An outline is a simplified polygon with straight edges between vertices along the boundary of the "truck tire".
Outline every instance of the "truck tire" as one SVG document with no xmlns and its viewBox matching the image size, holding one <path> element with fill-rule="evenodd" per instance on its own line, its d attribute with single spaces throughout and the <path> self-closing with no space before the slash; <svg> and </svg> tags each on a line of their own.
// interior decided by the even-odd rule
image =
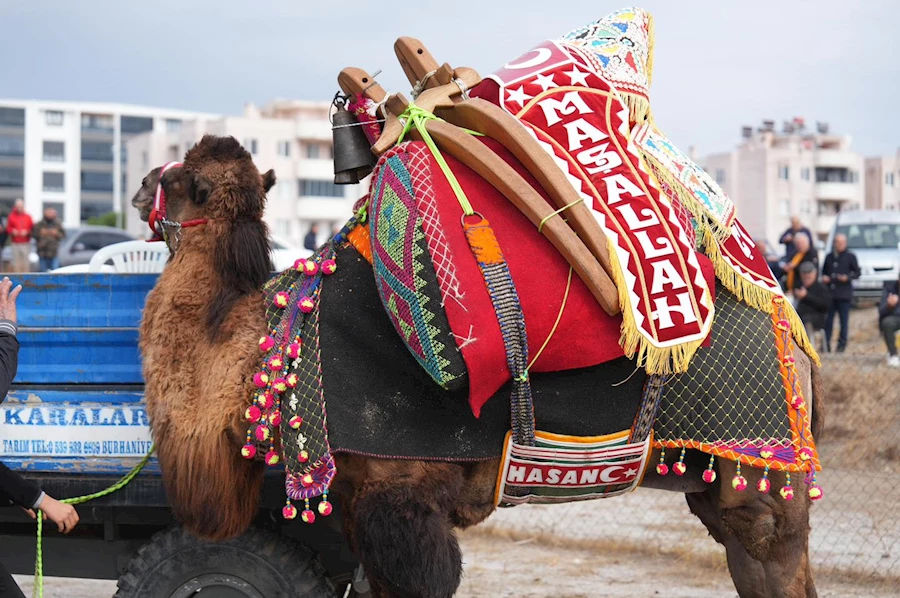
<svg viewBox="0 0 900 598">
<path fill-rule="evenodd" d="M 113 598 L 334 598 L 335 592 L 321 565 L 308 549 L 276 534 L 253 527 L 237 538 L 219 543 L 208 542 L 197 538 L 180 528 L 172 528 L 155 535 L 132 559 L 118 581 L 118 591 Z"/>
</svg>

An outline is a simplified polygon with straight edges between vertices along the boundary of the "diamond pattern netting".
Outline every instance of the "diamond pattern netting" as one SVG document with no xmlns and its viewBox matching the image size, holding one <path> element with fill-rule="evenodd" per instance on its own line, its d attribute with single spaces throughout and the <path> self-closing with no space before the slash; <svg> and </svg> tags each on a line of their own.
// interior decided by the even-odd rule
<svg viewBox="0 0 900 598">
<path fill-rule="evenodd" d="M 713 327 L 712 346 L 697 351 L 686 373 L 669 377 L 666 382 L 655 427 L 655 440 L 660 442 L 683 441 L 697 441 L 707 443 L 739 443 L 747 441 L 758 441 L 790 447 L 792 438 L 783 385 L 770 315 L 742 304 L 720 284 L 717 289 Z"/>
</svg>

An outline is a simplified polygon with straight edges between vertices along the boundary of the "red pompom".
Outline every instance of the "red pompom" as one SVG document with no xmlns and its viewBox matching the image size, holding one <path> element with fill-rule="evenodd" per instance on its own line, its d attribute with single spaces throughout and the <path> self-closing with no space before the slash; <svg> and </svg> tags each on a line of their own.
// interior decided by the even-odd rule
<svg viewBox="0 0 900 598">
<path fill-rule="evenodd" d="M 292 504 L 288 503 L 282 510 L 282 514 L 284 519 L 291 520 L 297 517 L 298 512 L 296 508 Z"/>
<path fill-rule="evenodd" d="M 280 411 L 277 411 L 270 416 L 270 422 L 273 427 L 279 427 L 282 420 L 282 417 Z"/>
<path fill-rule="evenodd" d="M 747 486 L 747 481 L 745 477 L 741 475 L 735 475 L 732 481 L 732 486 L 735 490 L 740 492 L 746 490 Z"/>
<path fill-rule="evenodd" d="M 785 500 L 793 500 L 794 496 L 794 492 L 792 487 L 789 485 L 785 485 L 787 486 L 782 487 L 780 491 L 779 490 L 781 497 Z"/>
<path fill-rule="evenodd" d="M 820 486 L 815 484 L 810 487 L 808 492 L 810 499 L 814 501 L 819 500 L 824 497 L 824 493 Z"/>
<path fill-rule="evenodd" d="M 294 262 L 293 267 L 297 272 L 303 272 L 306 261 L 306 259 L 304 258 L 300 258 Z"/>
<path fill-rule="evenodd" d="M 273 451 L 268 451 L 265 457 L 265 461 L 267 465 L 272 466 L 277 464 L 280 460 L 279 455 Z"/>
<path fill-rule="evenodd" d="M 676 475 L 681 476 L 686 472 L 686 465 L 681 461 L 674 463 L 672 470 Z"/>
<path fill-rule="evenodd" d="M 258 441 L 265 441 L 269 439 L 270 433 L 267 427 L 263 426 L 259 426 L 256 428 L 255 435 Z"/>
<path fill-rule="evenodd" d="M 322 500 L 319 504 L 317 509 L 320 515 L 327 516 L 331 514 L 333 510 L 332 504 L 326 500 Z"/>
<path fill-rule="evenodd" d="M 259 396 L 259 402 L 262 407 L 266 410 L 271 410 L 274 405 L 274 396 L 270 393 L 264 393 Z"/>
<path fill-rule="evenodd" d="M 288 358 L 292 359 L 296 359 L 300 356 L 301 346 L 299 342 L 295 342 L 288 345 L 286 352 Z"/>
<path fill-rule="evenodd" d="M 287 384 L 284 378 L 277 378 L 272 385 L 273 390 L 278 393 L 282 393 L 288 389 Z"/>
<path fill-rule="evenodd" d="M 301 463 L 305 463 L 309 461 L 309 454 L 307 450 L 304 449 L 299 452 L 298 457 L 298 461 Z M 311 476 L 310 479 L 311 481 Z"/>
<path fill-rule="evenodd" d="M 757 491 L 764 493 L 768 493 L 771 488 L 771 483 L 768 477 L 763 477 L 758 481 L 757 486 Z"/>
<path fill-rule="evenodd" d="M 306 509 L 301 513 L 301 518 L 304 523 L 310 524 L 314 523 L 316 517 L 314 512 L 310 509 Z"/>
<path fill-rule="evenodd" d="M 273 299 L 273 303 L 276 307 L 281 308 L 286 308 L 289 302 L 289 293 L 282 291 L 277 293 L 276 293 Z"/>
<path fill-rule="evenodd" d="M 328 260 L 324 260 L 321 266 L 321 269 L 324 274 L 329 275 L 333 274 L 336 270 L 337 266 L 335 260 L 331 259 L 326 259 Z"/>
<path fill-rule="evenodd" d="M 262 352 L 267 352 L 273 348 L 275 344 L 275 341 L 273 337 L 268 335 L 260 338 L 259 343 L 259 347 Z"/>
<path fill-rule="evenodd" d="M 664 463 L 661 463 L 657 465 L 656 469 L 657 473 L 661 476 L 665 476 L 669 473 L 669 469 L 668 465 Z"/>
<path fill-rule="evenodd" d="M 293 416 L 289 421 L 289 426 L 293 429 L 299 429 L 303 422 L 303 418 L 299 416 Z"/>
<path fill-rule="evenodd" d="M 314 479 L 312 475 L 308 473 L 301 477 L 301 482 L 302 486 L 307 487 L 311 487 L 314 483 Z"/>
<path fill-rule="evenodd" d="M 801 461 L 807 461 L 813 458 L 814 454 L 813 450 L 809 447 L 803 447 L 798 451 L 798 455 Z"/>
<path fill-rule="evenodd" d="M 294 388 L 298 385 L 299 381 L 299 377 L 294 373 L 290 373 L 285 379 L 286 385 L 290 388 Z"/>
<path fill-rule="evenodd" d="M 708 469 L 703 471 L 702 477 L 703 481 L 709 484 L 713 483 L 717 476 L 715 470 L 711 469 Z"/>
<path fill-rule="evenodd" d="M 311 260 L 307 260 L 304 266 L 304 273 L 308 276 L 314 276 L 318 271 L 318 265 L 315 261 Z"/>
<path fill-rule="evenodd" d="M 246 409 L 245 414 L 245 418 L 252 423 L 255 423 L 259 421 L 262 415 L 261 410 L 256 405 L 252 405 Z"/>
<path fill-rule="evenodd" d="M 255 386 L 259 388 L 263 388 L 267 386 L 269 379 L 268 375 L 264 372 L 257 372 L 253 377 L 253 382 Z"/>
<path fill-rule="evenodd" d="M 282 357 L 278 355 L 274 355 L 266 362 L 270 370 L 277 371 L 283 369 L 284 363 Z"/>
<path fill-rule="evenodd" d="M 306 313 L 310 313 L 315 309 L 315 304 L 312 298 L 308 297 L 302 297 L 298 302 L 298 306 L 301 312 Z"/>
<path fill-rule="evenodd" d="M 241 450 L 242 456 L 247 459 L 253 459 L 256 455 L 257 450 L 255 446 L 248 443 L 243 446 Z"/>
</svg>

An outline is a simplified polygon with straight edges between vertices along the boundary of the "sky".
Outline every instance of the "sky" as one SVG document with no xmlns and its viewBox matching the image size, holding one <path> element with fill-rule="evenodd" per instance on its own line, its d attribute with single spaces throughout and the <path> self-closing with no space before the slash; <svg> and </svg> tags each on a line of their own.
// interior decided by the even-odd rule
<svg viewBox="0 0 900 598">
<path fill-rule="evenodd" d="M 118 102 L 238 115 L 248 101 L 261 105 L 275 98 L 330 100 L 337 89 L 336 74 L 347 65 L 383 72 L 377 79 L 388 92 L 410 90 L 393 52 L 393 41 L 404 34 L 421 39 L 440 63 L 473 67 L 485 76 L 543 40 L 559 36 L 629 4 L 581 0 L 446 0 L 438 2 L 263 0 L 154 0 L 1 0 L 0 13 L 0 98 Z M 646 0 L 637 5 L 653 13 L 656 23 L 656 49 L 651 101 L 659 128 L 683 150 L 693 146 L 699 155 L 731 150 L 739 141 L 741 126 L 804 117 L 809 125 L 826 120 L 833 132 L 852 136 L 854 149 L 868 155 L 894 154 L 900 146 L 900 120 L 897 109 L 900 86 L 900 63 L 893 42 L 897 5 L 889 0 L 868 0 L 855 4 L 830 0 Z"/>
</svg>

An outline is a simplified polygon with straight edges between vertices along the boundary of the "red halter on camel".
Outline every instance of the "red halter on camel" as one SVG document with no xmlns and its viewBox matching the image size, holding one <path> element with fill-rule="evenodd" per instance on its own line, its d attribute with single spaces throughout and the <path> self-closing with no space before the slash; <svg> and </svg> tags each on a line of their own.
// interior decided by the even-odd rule
<svg viewBox="0 0 900 598">
<path fill-rule="evenodd" d="M 208 222 L 207 218 L 190 220 L 182 222 L 175 222 L 167 219 L 166 202 L 166 197 L 162 182 L 162 178 L 166 171 L 172 168 L 180 168 L 184 164 L 174 161 L 166 164 L 161 168 L 154 200 L 154 204 L 149 215 L 148 224 L 153 233 L 153 237 L 147 241 L 151 242 L 155 242 L 167 240 L 168 236 L 166 227 L 171 227 L 175 229 L 176 242 L 181 229 L 200 225 Z"/>
</svg>

